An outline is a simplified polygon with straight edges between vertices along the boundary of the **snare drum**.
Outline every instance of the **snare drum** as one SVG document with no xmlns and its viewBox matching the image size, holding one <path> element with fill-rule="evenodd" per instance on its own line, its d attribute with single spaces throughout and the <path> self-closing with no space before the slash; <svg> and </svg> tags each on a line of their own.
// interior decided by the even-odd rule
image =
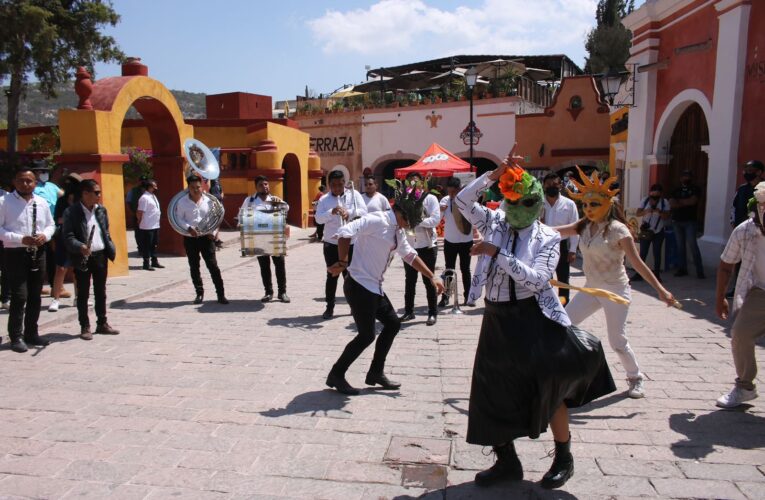
<svg viewBox="0 0 765 500">
<path fill-rule="evenodd" d="M 267 255 L 280 256 L 287 254 L 286 241 L 286 232 L 287 228 L 286 213 L 281 211 L 261 211 L 248 207 L 239 211 L 241 253 L 242 257 Z"/>
</svg>

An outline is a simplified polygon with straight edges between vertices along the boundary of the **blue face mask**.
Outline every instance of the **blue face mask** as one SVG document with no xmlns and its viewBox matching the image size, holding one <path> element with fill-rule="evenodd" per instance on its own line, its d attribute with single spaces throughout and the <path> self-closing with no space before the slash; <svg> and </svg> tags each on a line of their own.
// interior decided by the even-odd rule
<svg viewBox="0 0 765 500">
<path fill-rule="evenodd" d="M 45 183 L 49 181 L 49 174 L 47 173 L 41 173 L 39 177 L 39 181 L 43 183 Z"/>
</svg>

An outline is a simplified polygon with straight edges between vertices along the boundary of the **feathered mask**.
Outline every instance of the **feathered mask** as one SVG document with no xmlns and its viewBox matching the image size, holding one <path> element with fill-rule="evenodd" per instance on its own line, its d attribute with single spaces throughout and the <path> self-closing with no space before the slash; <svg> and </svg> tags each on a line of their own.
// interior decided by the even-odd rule
<svg viewBox="0 0 765 500">
<path fill-rule="evenodd" d="M 401 208 L 405 215 L 411 231 L 425 218 L 423 204 L 426 197 L 429 193 L 428 184 L 432 175 L 428 174 L 424 181 L 414 177 L 410 180 L 389 179 L 384 182 L 395 190 L 395 205 Z"/>
</svg>

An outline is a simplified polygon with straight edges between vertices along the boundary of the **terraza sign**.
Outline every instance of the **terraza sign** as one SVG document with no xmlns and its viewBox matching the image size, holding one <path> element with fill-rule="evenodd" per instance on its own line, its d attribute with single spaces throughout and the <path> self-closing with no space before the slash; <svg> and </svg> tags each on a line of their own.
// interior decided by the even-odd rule
<svg viewBox="0 0 765 500">
<path fill-rule="evenodd" d="M 325 156 L 351 154 L 355 152 L 353 138 L 349 136 L 338 136 L 336 137 L 311 137 L 310 142 L 310 147 L 320 154 L 324 153 Z"/>
</svg>

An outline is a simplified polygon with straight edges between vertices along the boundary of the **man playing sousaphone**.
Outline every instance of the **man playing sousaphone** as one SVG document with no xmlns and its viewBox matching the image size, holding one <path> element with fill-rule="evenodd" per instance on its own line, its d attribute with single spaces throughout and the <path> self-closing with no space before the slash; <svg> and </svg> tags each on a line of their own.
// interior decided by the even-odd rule
<svg viewBox="0 0 765 500">
<path fill-rule="evenodd" d="M 262 281 L 265 291 L 262 302 L 270 302 L 273 298 L 273 284 L 269 258 L 273 261 L 276 273 L 278 298 L 282 302 L 289 303 L 290 299 L 286 292 L 286 278 L 285 255 L 261 255 L 257 257 L 260 268 Z M 240 214 L 247 209 L 269 212 L 281 211 L 286 215 L 289 209 L 289 205 L 278 197 L 271 194 L 267 177 L 260 175 L 255 178 L 256 190 L 255 194 L 245 199 L 240 210 Z"/>
<path fill-rule="evenodd" d="M 440 200 L 440 206 L 442 217 L 444 221 L 444 253 L 446 269 L 455 269 L 457 257 L 459 256 L 464 299 L 466 305 L 471 282 L 470 255 L 470 249 L 473 243 L 473 227 L 468 220 L 464 217 L 455 204 L 455 198 L 461 187 L 461 180 L 452 176 L 447 182 L 447 195 Z M 447 307 L 449 300 L 448 291 L 442 297 L 438 307 Z"/>
</svg>

